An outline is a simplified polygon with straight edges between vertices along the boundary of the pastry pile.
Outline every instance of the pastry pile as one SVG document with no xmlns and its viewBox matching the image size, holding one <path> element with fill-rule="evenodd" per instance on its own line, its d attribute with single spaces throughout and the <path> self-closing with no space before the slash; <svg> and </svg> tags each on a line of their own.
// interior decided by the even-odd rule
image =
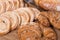
<svg viewBox="0 0 60 40">
<path fill-rule="evenodd" d="M 1 35 L 7 34 L 9 32 L 18 28 L 18 36 L 19 36 L 20 40 L 26 40 L 26 39 L 36 40 L 36 38 L 35 37 L 37 37 L 37 40 L 40 40 L 42 38 L 43 40 L 56 40 L 57 39 L 57 36 L 54 30 L 52 28 L 50 28 L 50 23 L 49 23 L 49 19 L 47 17 L 43 15 L 44 12 L 41 12 L 38 9 L 35 8 L 31 8 L 31 7 L 20 8 L 13 11 L 9 11 L 4 13 L 0 15 L 1 18 L 0 18 L 1 22 L 0 22 L 0 27 L 2 27 L 0 28 L 1 31 L 0 32 Z M 45 12 L 46 14 L 47 12 Z M 3 30 L 2 28 L 4 28 Z M 21 33 L 22 31 L 23 33 Z M 20 38 L 20 36 L 22 37 Z M 32 27 L 30 28 L 30 27 Z M 29 31 L 29 30 L 31 30 Z M 27 35 L 25 36 L 25 35 Z M 42 35 L 44 35 L 42 36 Z M 37 28 L 36 28 L 37 27 Z M 24 32 L 23 32 L 24 31 Z M 36 31 L 36 32 L 35 31 Z M 21 35 L 22 35 L 22 36 Z M 36 35 L 36 36 L 35 36 Z M 40 35 L 41 35 L 41 36 Z M 32 37 L 32 38 L 31 37 Z M 25 38 L 25 39 L 24 39 Z"/>
<path fill-rule="evenodd" d="M 0 0 L 0 14 L 6 12 L 7 11 L 11 11 L 21 7 L 24 7 L 24 3 L 23 0 Z"/>
<path fill-rule="evenodd" d="M 28 3 L 28 0 L 27 1 L 27 3 L 25 2 L 26 0 L 25 1 L 23 0 L 7 0 L 3 1 L 5 0 L 0 0 L 0 35 L 4 35 L 9 33 L 10 32 L 16 29 L 18 29 L 18 31 L 17 32 L 19 33 L 17 33 L 19 38 L 19 40 L 57 40 L 57 35 L 55 29 L 56 29 L 60 30 L 60 12 L 57 11 L 60 11 L 60 7 L 58 5 L 60 4 L 58 0 L 52 0 L 54 1 L 50 0 L 33 0 L 35 3 L 37 7 L 39 7 L 37 6 L 41 7 L 47 11 L 42 11 L 38 10 L 38 8 L 37 8 L 33 5 Z"/>
<path fill-rule="evenodd" d="M 34 0 L 34 1 L 36 5 L 41 7 L 42 8 L 46 10 L 55 11 L 60 11 L 60 0 L 52 0 L 54 1 L 50 0 Z"/>
<path fill-rule="evenodd" d="M 20 40 L 56 40 L 57 38 L 57 37 L 55 32 L 52 28 L 44 26 L 41 24 L 34 22 L 30 22 L 29 24 L 25 25 L 21 25 L 18 31 L 18 35 Z"/>
<path fill-rule="evenodd" d="M 2 29 L 0 29 L 2 31 L 0 32 L 2 35 L 4 31 L 5 30 L 7 30 L 9 31 L 7 32 L 8 31 L 5 31 L 6 33 L 3 34 L 9 33 L 8 32 L 12 30 L 13 30 L 17 28 L 19 27 L 17 26 L 24 25 L 25 25 L 29 23 L 34 21 L 35 17 L 39 16 L 38 15 L 39 14 L 40 14 L 39 10 L 36 9 L 37 8 L 31 8 L 25 7 L 27 8 L 20 8 L 16 10 L 12 11 L 10 11 L 0 14 L 0 27 L 2 27 Z M 38 14 L 33 11 L 36 11 L 37 10 L 37 12 L 39 12 Z M 35 9 L 36 10 L 32 10 L 34 9 Z M 3 30 L 3 28 L 4 28 L 4 29 Z M 36 14 L 37 14 L 37 15 L 36 15 Z"/>
</svg>

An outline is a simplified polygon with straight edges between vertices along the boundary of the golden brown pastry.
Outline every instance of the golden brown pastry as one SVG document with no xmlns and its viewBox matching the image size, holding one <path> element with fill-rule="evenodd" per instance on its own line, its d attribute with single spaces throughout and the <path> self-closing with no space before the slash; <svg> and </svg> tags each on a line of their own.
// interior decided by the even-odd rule
<svg viewBox="0 0 60 40">
<path fill-rule="evenodd" d="M 50 24 L 48 18 L 40 14 L 40 16 L 39 14 L 37 19 L 39 23 L 45 26 L 50 26 Z"/>
<path fill-rule="evenodd" d="M 31 25 L 27 24 L 29 25 L 24 25 L 20 26 L 20 27 L 18 31 L 19 40 L 41 40 L 41 31 L 38 31 L 41 29 L 37 26 Z"/>
<path fill-rule="evenodd" d="M 36 4 L 37 5 L 41 7 L 46 10 L 58 11 L 60 11 L 60 0 L 52 0 L 54 1 L 50 0 L 34 0 Z"/>
<path fill-rule="evenodd" d="M 20 29 L 19 27 L 18 32 L 19 40 L 57 40 L 57 36 L 55 32 L 52 28 L 41 25 L 43 24 L 32 22 L 28 23 L 30 24 L 20 26 Z M 34 36 L 33 37 L 33 35 L 34 35 Z M 31 39 L 31 37 L 32 37 L 32 38 Z M 37 39 L 37 37 L 38 37 L 38 38 Z"/>
<path fill-rule="evenodd" d="M 60 12 L 49 12 L 49 21 L 50 21 L 54 28 L 59 29 L 60 29 Z"/>
<path fill-rule="evenodd" d="M 48 11 L 43 11 L 41 12 L 40 13 L 40 14 L 48 18 L 49 16 L 49 15 Z"/>
<path fill-rule="evenodd" d="M 57 37 L 56 33 L 52 28 L 44 26 L 40 24 L 40 27 L 42 31 L 42 39 L 45 40 L 57 40 Z"/>
<path fill-rule="evenodd" d="M 54 28 L 59 29 L 60 29 L 60 18 L 59 20 L 60 16 L 60 12 L 54 11 L 50 11 L 46 12 L 40 12 L 40 14 L 46 17 Z"/>
</svg>

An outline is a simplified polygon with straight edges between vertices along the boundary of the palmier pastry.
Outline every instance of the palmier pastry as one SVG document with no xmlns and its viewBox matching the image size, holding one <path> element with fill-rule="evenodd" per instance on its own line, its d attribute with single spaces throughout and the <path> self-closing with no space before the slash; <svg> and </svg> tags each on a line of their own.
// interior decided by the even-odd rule
<svg viewBox="0 0 60 40">
<path fill-rule="evenodd" d="M 11 30 L 17 29 L 16 28 L 18 24 L 18 19 L 14 12 L 10 11 L 2 14 L 0 15 L 8 18 L 9 18 L 11 23 Z"/>
<path fill-rule="evenodd" d="M 20 8 L 26 11 L 30 16 L 30 22 L 34 22 L 33 21 L 35 17 L 34 13 L 30 8 L 26 7 L 27 8 Z"/>
<path fill-rule="evenodd" d="M 56 11 L 60 11 L 60 1 L 58 0 L 52 0 L 54 1 L 50 0 L 34 0 L 36 4 L 37 5 L 41 7 L 46 10 L 51 10 Z"/>
<path fill-rule="evenodd" d="M 24 25 L 20 26 L 20 27 L 18 31 L 18 35 L 20 40 L 41 40 L 41 31 L 38 30 L 40 30 L 38 26 L 28 25 Z M 37 30 L 37 28 L 38 28 L 38 29 Z"/>
<path fill-rule="evenodd" d="M 45 40 L 57 40 L 57 36 L 55 31 L 51 28 L 50 27 L 46 27 L 40 24 L 40 27 L 42 31 L 42 39 Z"/>
<path fill-rule="evenodd" d="M 48 10 L 46 13 L 46 11 L 42 11 L 41 13 L 40 11 L 40 14 L 48 18 L 49 16 Z"/>
<path fill-rule="evenodd" d="M 2 35 L 7 34 L 10 30 L 10 20 L 8 18 L 1 16 L 0 17 L 0 35 Z"/>
<path fill-rule="evenodd" d="M 6 12 L 7 11 L 11 11 L 17 9 L 21 7 L 24 7 L 24 1 L 22 0 L 0 0 L 0 14 Z"/>
<path fill-rule="evenodd" d="M 6 7 L 5 9 L 6 5 L 6 4 L 4 0 L 0 0 L 0 14 L 6 11 Z"/>
<path fill-rule="evenodd" d="M 18 20 L 18 26 L 21 25 L 22 18 L 21 17 L 19 13 L 21 13 L 17 10 L 14 10 L 13 13 L 17 16 Z"/>
<path fill-rule="evenodd" d="M 14 6 L 14 9 L 18 9 L 19 7 L 19 0 L 13 0 Z M 11 1 L 12 1 L 12 0 L 11 0 Z"/>
<path fill-rule="evenodd" d="M 10 12 L 7 13 L 8 15 L 11 19 L 11 25 L 12 23 L 11 28 L 11 30 L 17 29 L 16 28 L 18 24 L 18 19 L 16 15 L 15 16 L 14 12 L 12 12 L 8 13 Z"/>
<path fill-rule="evenodd" d="M 20 7 L 24 7 L 24 0 L 19 0 L 20 2 Z"/>
<path fill-rule="evenodd" d="M 13 6 L 12 2 L 9 0 L 7 0 L 5 1 L 6 5 L 6 11 L 11 11 Z"/>
<path fill-rule="evenodd" d="M 60 12 L 48 12 L 49 14 L 49 20 L 53 26 L 54 27 L 58 29 L 60 29 Z"/>
<path fill-rule="evenodd" d="M 29 23 L 30 22 L 30 18 L 28 13 L 26 12 L 24 11 L 26 10 L 20 9 L 16 10 L 19 12 L 19 16 L 20 15 L 22 20 L 21 25 L 25 25 Z"/>
<path fill-rule="evenodd" d="M 34 12 L 35 16 L 35 19 L 39 17 L 37 16 L 41 13 L 40 12 L 37 8 L 32 8 L 30 9 Z"/>
<path fill-rule="evenodd" d="M 50 26 L 50 24 L 48 18 L 40 14 L 40 16 L 39 14 L 36 20 L 41 24 L 45 26 Z"/>
</svg>

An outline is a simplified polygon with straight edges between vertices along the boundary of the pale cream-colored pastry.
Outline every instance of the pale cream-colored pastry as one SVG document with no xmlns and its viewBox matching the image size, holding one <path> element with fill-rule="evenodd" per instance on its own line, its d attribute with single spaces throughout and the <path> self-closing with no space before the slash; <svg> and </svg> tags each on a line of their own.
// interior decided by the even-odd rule
<svg viewBox="0 0 60 40">
<path fill-rule="evenodd" d="M 7 0 L 5 1 L 6 5 L 6 11 L 11 11 L 12 9 L 12 4 L 10 0 Z"/>
<path fill-rule="evenodd" d="M 24 1 L 22 0 L 0 0 L 0 14 L 6 12 L 7 11 L 11 11 L 19 8 L 24 7 Z"/>
<path fill-rule="evenodd" d="M 11 1 L 13 4 L 13 8 L 15 9 L 19 8 L 19 0 L 11 0 Z"/>
<path fill-rule="evenodd" d="M 6 6 L 4 5 L 6 5 L 5 1 L 1 0 L 0 1 L 0 14 L 1 14 L 6 11 Z"/>
<path fill-rule="evenodd" d="M 24 0 L 19 0 L 20 2 L 20 7 L 24 7 Z"/>
<path fill-rule="evenodd" d="M 11 18 L 11 22 L 12 26 L 11 24 L 11 30 L 17 29 L 16 28 L 18 24 L 18 19 L 16 15 L 12 12 L 7 12 L 8 16 Z"/>
<path fill-rule="evenodd" d="M 41 13 L 40 12 L 37 8 L 31 8 L 35 15 L 35 19 L 39 17 L 37 16 Z"/>
<path fill-rule="evenodd" d="M 18 19 L 16 15 L 11 11 L 7 12 L 4 13 L 0 15 L 3 16 L 4 16 L 10 19 L 11 25 L 11 30 L 17 29 L 16 28 L 18 24 Z"/>
<path fill-rule="evenodd" d="M 22 20 L 21 25 L 25 25 L 30 22 L 30 18 L 27 12 L 24 11 L 26 10 L 20 9 L 17 10 L 21 13 L 19 13 L 20 15 Z"/>
<path fill-rule="evenodd" d="M 28 7 L 24 7 L 26 8 L 20 8 L 26 11 L 30 16 L 30 22 L 32 22 L 34 20 L 35 16 L 34 12 Z"/>
<path fill-rule="evenodd" d="M 0 17 L 0 35 L 2 35 L 7 34 L 10 30 L 10 20 L 8 18 L 1 16 Z"/>
<path fill-rule="evenodd" d="M 21 13 L 17 10 L 15 10 L 13 11 L 16 16 L 17 16 L 18 20 L 18 25 L 21 25 L 21 21 L 22 21 L 21 17 L 19 13 Z"/>
</svg>

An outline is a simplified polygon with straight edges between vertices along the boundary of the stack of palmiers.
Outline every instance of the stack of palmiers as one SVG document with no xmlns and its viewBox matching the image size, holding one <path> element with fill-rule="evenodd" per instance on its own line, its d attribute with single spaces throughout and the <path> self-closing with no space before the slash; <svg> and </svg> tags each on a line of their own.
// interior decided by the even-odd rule
<svg viewBox="0 0 60 40">
<path fill-rule="evenodd" d="M 60 24 L 59 26 L 60 20 L 59 19 L 60 17 L 60 13 L 59 15 L 60 12 L 55 12 L 56 11 L 60 11 L 60 10 L 59 3 L 60 5 L 59 1 L 55 0 L 56 1 L 52 0 L 54 1 L 50 0 L 34 0 L 34 1 L 36 5 L 41 7 L 46 10 L 49 10 L 47 11 L 42 11 L 42 12 L 36 8 L 35 7 L 31 7 L 30 3 L 29 5 L 26 3 L 24 3 L 24 0 L 7 0 L 3 1 L 5 0 L 0 0 L 0 35 L 3 35 L 8 33 L 13 30 L 18 29 L 18 34 L 17 32 L 19 39 L 20 40 L 57 40 L 57 36 L 55 31 L 54 28 L 58 29 L 60 29 Z M 53 27 L 53 28 L 51 28 L 51 24 Z M 45 3 L 47 4 L 44 4 Z"/>
</svg>

